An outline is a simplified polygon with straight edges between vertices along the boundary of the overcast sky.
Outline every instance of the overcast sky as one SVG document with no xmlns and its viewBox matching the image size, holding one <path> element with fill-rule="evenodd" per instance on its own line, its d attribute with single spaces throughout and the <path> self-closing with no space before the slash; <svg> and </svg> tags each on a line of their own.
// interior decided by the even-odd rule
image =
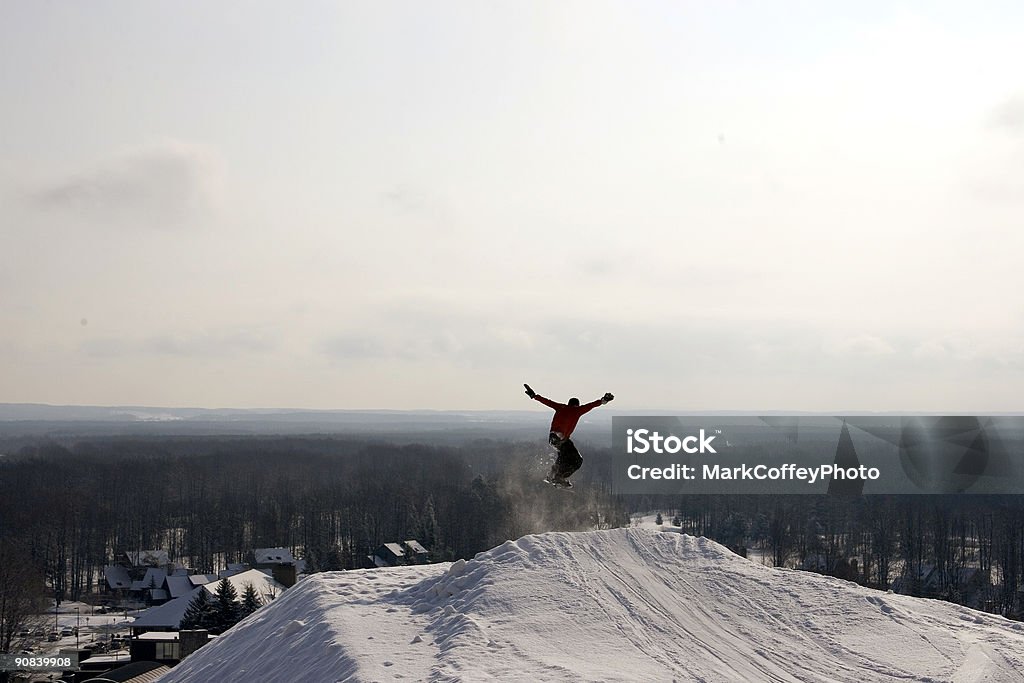
<svg viewBox="0 0 1024 683">
<path fill-rule="evenodd" d="M 340 2 L 0 2 L 0 402 L 237 407 L 500 409 L 531 407 L 520 391 L 523 380 L 556 399 L 616 392 L 619 408 L 1019 411 L 1024 377 L 1024 73 L 1020 70 L 1024 7 L 1020 2 Z"/>
</svg>

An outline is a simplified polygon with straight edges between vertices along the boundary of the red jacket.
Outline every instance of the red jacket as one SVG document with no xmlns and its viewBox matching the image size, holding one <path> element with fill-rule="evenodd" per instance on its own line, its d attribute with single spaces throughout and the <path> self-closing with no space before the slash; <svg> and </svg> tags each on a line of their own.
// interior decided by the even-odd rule
<svg viewBox="0 0 1024 683">
<path fill-rule="evenodd" d="M 553 401 L 538 394 L 533 398 L 556 411 L 551 422 L 550 431 L 559 433 L 563 439 L 568 439 L 577 425 L 580 418 L 586 413 L 603 404 L 599 398 L 593 402 L 575 407 Z"/>
</svg>

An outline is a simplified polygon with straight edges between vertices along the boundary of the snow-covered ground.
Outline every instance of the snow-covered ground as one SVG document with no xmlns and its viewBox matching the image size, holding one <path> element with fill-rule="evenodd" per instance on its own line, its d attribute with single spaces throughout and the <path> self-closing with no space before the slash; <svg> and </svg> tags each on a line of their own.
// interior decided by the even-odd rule
<svg viewBox="0 0 1024 683">
<path fill-rule="evenodd" d="M 313 575 L 163 676 L 161 683 L 181 681 L 472 681 L 495 680 L 550 681 L 733 681 L 850 682 L 877 681 L 1018 682 L 1024 679 L 1024 625 L 947 603 L 878 592 L 816 574 L 768 568 L 742 559 L 710 540 L 638 527 L 594 532 L 540 534 L 508 542 L 467 562 Z"/>
</svg>

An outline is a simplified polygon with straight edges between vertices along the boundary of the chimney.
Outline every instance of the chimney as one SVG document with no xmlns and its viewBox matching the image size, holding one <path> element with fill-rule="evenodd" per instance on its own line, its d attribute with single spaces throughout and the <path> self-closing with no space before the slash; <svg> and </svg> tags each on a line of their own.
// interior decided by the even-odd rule
<svg viewBox="0 0 1024 683">
<path fill-rule="evenodd" d="M 195 630 L 183 630 L 179 632 L 179 640 L 180 658 L 183 660 L 208 642 L 209 636 L 209 632 L 204 629 L 199 629 Z"/>
</svg>

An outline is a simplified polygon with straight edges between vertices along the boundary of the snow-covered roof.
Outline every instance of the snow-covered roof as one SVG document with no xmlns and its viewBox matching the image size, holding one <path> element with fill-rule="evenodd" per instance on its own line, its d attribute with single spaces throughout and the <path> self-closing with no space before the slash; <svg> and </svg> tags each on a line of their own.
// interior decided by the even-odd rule
<svg viewBox="0 0 1024 683">
<path fill-rule="evenodd" d="M 171 598 L 175 598 L 185 594 L 191 591 L 194 585 L 188 576 L 171 576 L 166 578 L 166 586 Z"/>
<path fill-rule="evenodd" d="M 158 662 L 144 661 L 130 663 L 112 670 L 84 680 L 83 683 L 156 683 L 160 677 L 172 669 Z"/>
<path fill-rule="evenodd" d="M 135 640 L 171 641 L 179 639 L 179 632 L 175 631 L 154 631 L 150 632 L 147 632 L 134 637 Z"/>
<path fill-rule="evenodd" d="M 255 560 L 257 564 L 293 564 L 295 560 L 290 550 L 286 548 L 262 548 L 254 550 Z"/>
<path fill-rule="evenodd" d="M 190 575 L 188 578 L 190 582 L 193 586 L 199 586 L 214 581 L 218 579 L 217 575 L 211 574 L 198 574 L 194 575 Z"/>
<path fill-rule="evenodd" d="M 166 569 L 149 567 L 143 579 L 138 580 L 131 582 L 131 590 L 136 591 L 142 591 L 151 588 L 163 586 L 167 578 Z"/>
<path fill-rule="evenodd" d="M 143 579 L 148 585 L 161 586 L 167 578 L 167 573 L 165 569 L 159 568 L 148 568 Z"/>
<path fill-rule="evenodd" d="M 240 599 L 247 584 L 252 584 L 258 595 L 265 605 L 285 590 L 285 586 L 276 580 L 269 573 L 256 569 L 250 569 L 244 572 L 228 577 L 228 581 L 233 585 Z M 203 586 L 213 594 L 216 590 L 217 583 L 210 583 Z"/>
<path fill-rule="evenodd" d="M 170 563 L 168 551 L 160 549 L 153 550 L 133 551 L 126 552 L 125 555 L 129 562 L 135 567 L 146 566 L 157 566 L 166 565 Z"/>
<path fill-rule="evenodd" d="M 397 557 L 403 557 L 405 554 L 405 550 L 400 544 L 396 543 L 384 543 L 383 545 L 389 550 Z"/>
<path fill-rule="evenodd" d="M 184 595 L 175 598 L 163 604 L 141 612 L 132 624 L 132 628 L 179 628 L 186 609 L 199 590 L 206 590 L 212 597 L 216 592 L 218 582 L 210 582 L 192 589 Z M 267 604 L 284 591 L 285 587 L 263 571 L 253 569 L 227 577 L 241 600 L 246 584 L 252 584 L 262 602 Z"/>
<path fill-rule="evenodd" d="M 92 656 L 80 661 L 80 665 L 87 662 L 91 664 L 106 664 L 127 663 L 130 659 L 130 653 L 126 651 L 119 652 L 116 652 Z"/>
<path fill-rule="evenodd" d="M 425 553 L 429 552 L 417 541 L 413 539 L 405 541 L 405 544 L 415 553 Z"/>
<path fill-rule="evenodd" d="M 179 628 L 181 620 L 190 602 L 199 591 L 205 590 L 205 586 L 198 586 L 188 593 L 158 606 L 150 608 L 140 613 L 130 625 L 134 628 Z"/>
<path fill-rule="evenodd" d="M 112 589 L 121 589 L 130 588 L 132 583 L 129 573 L 125 567 L 114 565 L 110 565 L 103 567 L 104 575 L 108 585 Z"/>
</svg>

